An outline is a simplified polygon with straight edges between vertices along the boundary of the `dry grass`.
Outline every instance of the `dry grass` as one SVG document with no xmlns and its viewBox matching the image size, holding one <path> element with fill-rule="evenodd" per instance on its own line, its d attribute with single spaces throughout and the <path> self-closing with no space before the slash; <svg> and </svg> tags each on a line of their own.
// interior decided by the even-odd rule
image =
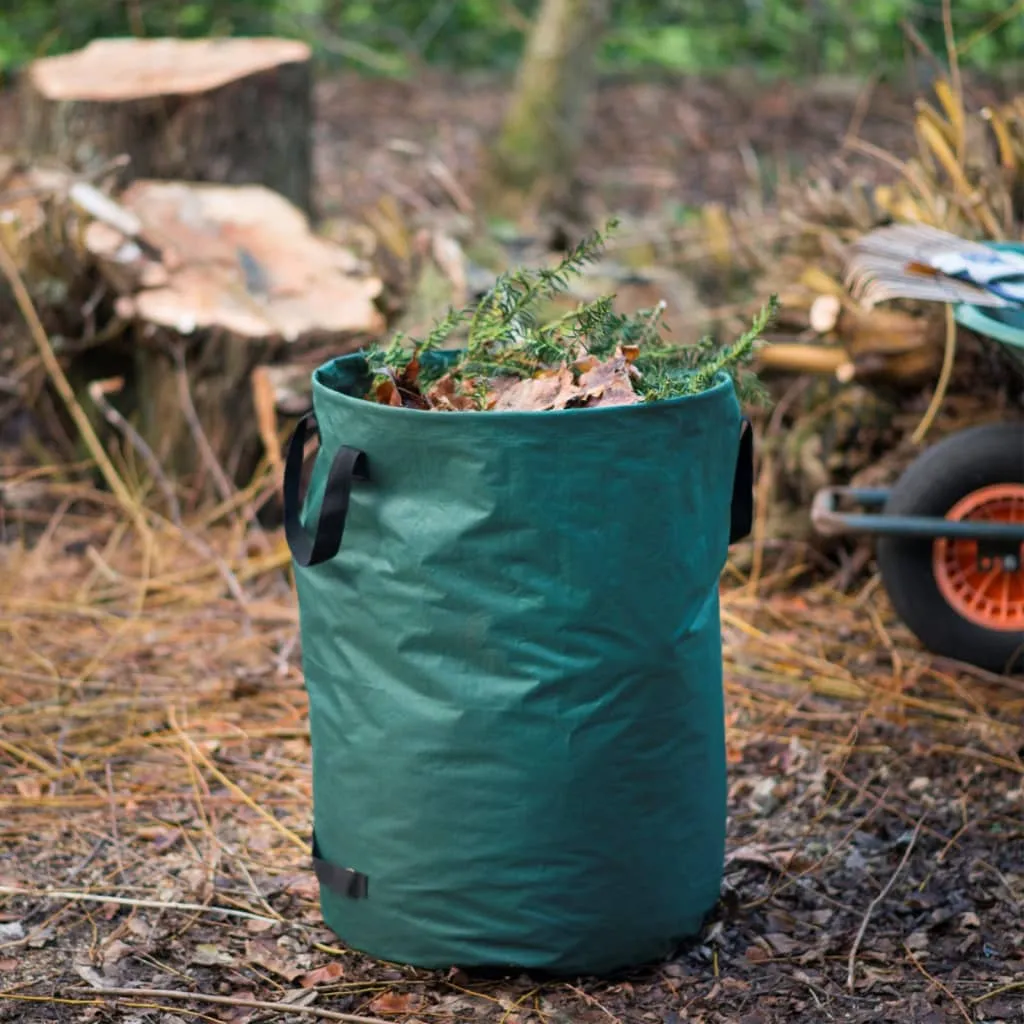
<svg viewBox="0 0 1024 1024">
<path fill-rule="evenodd" d="M 106 458 L 97 438 L 82 430 L 108 485 L 97 491 L 79 467 L 21 468 L 0 476 L 0 993 L 0 1020 L 88 1021 L 96 1018 L 230 1021 L 336 1019 L 491 1020 L 505 1024 L 659 1020 L 736 1021 L 757 1005 L 760 1020 L 878 1020 L 893 990 L 973 1020 L 1018 997 L 1024 948 L 1020 934 L 1019 815 L 1024 684 L 928 657 L 894 619 L 876 578 L 860 574 L 850 594 L 820 582 L 821 559 L 772 563 L 764 499 L 748 570 L 729 565 L 723 585 L 731 830 L 725 889 L 739 904 L 711 926 L 689 957 L 630 982 L 554 986 L 520 978 L 489 982 L 371 962 L 347 950 L 322 926 L 308 853 L 312 806 L 307 708 L 298 656 L 297 615 L 283 536 L 255 528 L 251 516 L 278 488 L 273 457 L 244 492 L 173 522 L 131 448 Z M 960 915 L 957 953 L 925 957 L 918 922 L 899 917 L 926 897 L 939 901 L 981 889 L 990 901 Z M 775 239 L 816 233 L 813 211 L 782 224 L 755 211 L 744 226 L 745 244 L 755 255 Z M 700 254 L 729 248 L 714 211 L 701 227 Z M 37 356 L 60 385 L 46 337 L 35 329 Z M 909 1002 L 897 1019 L 935 1020 Z M 847 866 L 852 854 L 867 859 L 869 871 Z"/>
<path fill-rule="evenodd" d="M 349 978 L 351 958 L 321 926 L 307 853 L 311 806 L 307 709 L 296 652 L 297 623 L 282 537 L 270 536 L 270 553 L 236 527 L 194 524 L 218 558 L 203 558 L 181 530 L 150 515 L 146 533 L 137 530 L 137 516 L 83 485 L 49 483 L 35 476 L 36 501 L 57 508 L 29 545 L 13 540 L 20 524 L 7 522 L 0 586 L 0 813 L 4 821 L 0 908 L 21 906 L 25 932 L 0 943 L 0 967 L 34 948 L 72 943 L 80 977 L 91 983 L 119 957 L 134 957 L 163 975 L 167 987 L 210 993 L 193 975 L 131 945 L 162 928 L 161 949 L 191 943 L 192 963 L 216 964 L 217 950 L 241 941 L 265 987 L 257 1004 L 283 997 L 326 956 Z M 731 762 L 745 765 L 764 742 L 798 744 L 840 767 L 859 753 L 890 761 L 906 754 L 873 733 L 880 721 L 928 738 L 929 754 L 1018 776 L 1024 685 L 928 659 L 893 620 L 873 582 L 851 597 L 812 587 L 795 594 L 767 571 L 755 582 L 729 570 L 723 592 Z M 381 977 L 310 985 L 331 1006 L 344 997 L 368 1013 L 409 1011 L 401 993 L 411 974 L 383 971 Z M 44 971 L 28 989 L 6 988 L 3 1000 L 77 998 L 71 1007 L 127 999 L 106 974 L 105 992 L 69 993 Z M 291 953 L 288 970 L 260 951 L 259 936 L 270 928 Z M 236 1012 L 258 1012 L 251 987 L 221 1000 Z M 917 815 L 890 797 L 889 810 L 912 823 Z M 245 600 L 240 602 L 222 577 L 225 569 L 238 581 Z M 484 991 L 476 996 L 484 1010 L 499 997 Z M 155 996 L 145 1005 L 171 1006 Z M 803 841 L 815 838 L 811 819 Z M 956 839 L 939 830 L 942 845 Z"/>
</svg>

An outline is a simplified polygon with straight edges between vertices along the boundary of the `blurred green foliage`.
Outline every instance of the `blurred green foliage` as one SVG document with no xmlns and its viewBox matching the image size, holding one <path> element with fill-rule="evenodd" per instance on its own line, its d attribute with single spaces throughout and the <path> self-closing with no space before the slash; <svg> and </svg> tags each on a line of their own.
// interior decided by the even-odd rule
<svg viewBox="0 0 1024 1024">
<path fill-rule="evenodd" d="M 131 34 L 195 36 L 281 34 L 307 40 L 326 67 L 355 66 L 374 73 L 406 74 L 422 65 L 509 70 L 518 60 L 525 30 L 540 0 L 113 0 L 20 0 L 0 13 L 0 68 L 20 65 L 31 58 L 71 50 L 98 36 Z M 710 71 L 738 65 L 791 74 L 876 71 L 904 67 L 908 49 L 902 22 L 909 22 L 936 53 L 943 53 L 942 0 L 713 0 L 613 0 L 614 18 L 602 55 L 605 68 L 625 72 L 641 70 Z M 954 27 L 958 45 L 969 44 L 963 64 L 985 70 L 1016 63 L 1024 49 L 1024 3 L 1007 0 L 954 0 Z M 1002 14 L 1004 23 L 985 33 Z"/>
</svg>

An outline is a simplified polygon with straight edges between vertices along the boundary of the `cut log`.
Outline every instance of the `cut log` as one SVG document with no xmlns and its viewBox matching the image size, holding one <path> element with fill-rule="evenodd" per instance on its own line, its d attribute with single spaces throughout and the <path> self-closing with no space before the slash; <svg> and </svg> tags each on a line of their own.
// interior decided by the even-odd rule
<svg viewBox="0 0 1024 1024">
<path fill-rule="evenodd" d="M 816 297 L 809 310 L 809 324 L 814 331 L 820 334 L 826 334 L 834 329 L 839 319 L 842 308 L 841 300 L 835 295 L 826 294 Z"/>
<path fill-rule="evenodd" d="M 843 349 L 838 347 L 796 342 L 774 342 L 764 346 L 758 351 L 757 360 L 759 368 L 781 370 L 787 372 L 825 374 L 834 374 L 845 364 L 849 362 L 849 354 Z"/>
<path fill-rule="evenodd" d="M 253 404 L 252 373 L 259 366 L 287 363 L 317 345 L 339 354 L 359 347 L 386 330 L 384 318 L 374 302 L 383 285 L 352 253 L 313 234 L 304 215 L 279 195 L 258 185 L 237 187 L 138 180 L 120 195 L 115 211 L 79 196 L 95 214 L 85 233 L 85 245 L 117 297 L 115 305 L 118 316 L 139 326 L 140 343 L 135 346 L 134 401 L 143 438 L 177 477 L 205 469 L 216 477 L 195 427 L 198 421 L 220 466 L 237 481 L 246 479 L 263 449 Z"/>
<path fill-rule="evenodd" d="M 21 91 L 23 143 L 33 157 L 54 157 L 76 171 L 92 175 L 123 154 L 130 158 L 121 184 L 140 177 L 226 184 L 260 184 L 279 192 L 304 212 L 312 216 L 312 86 L 309 47 L 298 41 L 270 38 L 241 38 L 214 40 L 144 39 L 100 39 L 73 53 L 34 61 L 28 68 Z"/>
<path fill-rule="evenodd" d="M 119 205 L 127 217 L 95 219 L 88 227 L 84 242 L 123 296 L 119 309 L 126 318 L 136 318 L 187 335 L 198 329 L 219 329 L 244 338 L 289 342 L 324 334 L 375 334 L 383 329 L 383 318 L 373 302 L 382 286 L 352 253 L 313 234 L 303 214 L 275 192 L 259 186 L 230 187 L 179 182 L 137 181 L 119 196 Z M 138 231 L 125 230 L 134 218 Z"/>
</svg>

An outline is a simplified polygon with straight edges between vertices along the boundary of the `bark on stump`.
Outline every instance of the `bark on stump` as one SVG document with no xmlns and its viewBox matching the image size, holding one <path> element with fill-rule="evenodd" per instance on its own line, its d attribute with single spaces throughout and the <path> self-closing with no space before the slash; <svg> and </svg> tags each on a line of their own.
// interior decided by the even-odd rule
<svg viewBox="0 0 1024 1024">
<path fill-rule="evenodd" d="M 98 39 L 77 52 L 32 62 L 25 76 L 21 94 L 23 142 L 32 156 L 55 157 L 72 169 L 91 175 L 124 154 L 130 159 L 122 184 L 140 178 L 268 186 L 312 217 L 312 82 L 309 47 L 297 41 L 268 38 L 247 38 L 216 40 L 136 39 Z"/>
</svg>

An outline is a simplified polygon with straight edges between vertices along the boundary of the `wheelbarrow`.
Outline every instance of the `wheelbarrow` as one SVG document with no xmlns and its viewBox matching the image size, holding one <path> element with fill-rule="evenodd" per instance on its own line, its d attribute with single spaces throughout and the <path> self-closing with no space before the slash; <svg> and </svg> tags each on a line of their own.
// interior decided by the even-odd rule
<svg viewBox="0 0 1024 1024">
<path fill-rule="evenodd" d="M 815 493 L 811 514 L 814 529 L 822 535 L 864 534 L 877 536 L 876 557 L 882 582 L 895 611 L 928 651 L 996 672 L 1024 671 L 1024 421 L 987 424 L 957 431 L 922 452 L 889 489 L 829 487 Z M 1024 370 L 1024 309 L 954 305 L 956 322 L 1004 346 Z M 841 511 L 845 505 L 861 509 L 855 512 Z"/>
</svg>

